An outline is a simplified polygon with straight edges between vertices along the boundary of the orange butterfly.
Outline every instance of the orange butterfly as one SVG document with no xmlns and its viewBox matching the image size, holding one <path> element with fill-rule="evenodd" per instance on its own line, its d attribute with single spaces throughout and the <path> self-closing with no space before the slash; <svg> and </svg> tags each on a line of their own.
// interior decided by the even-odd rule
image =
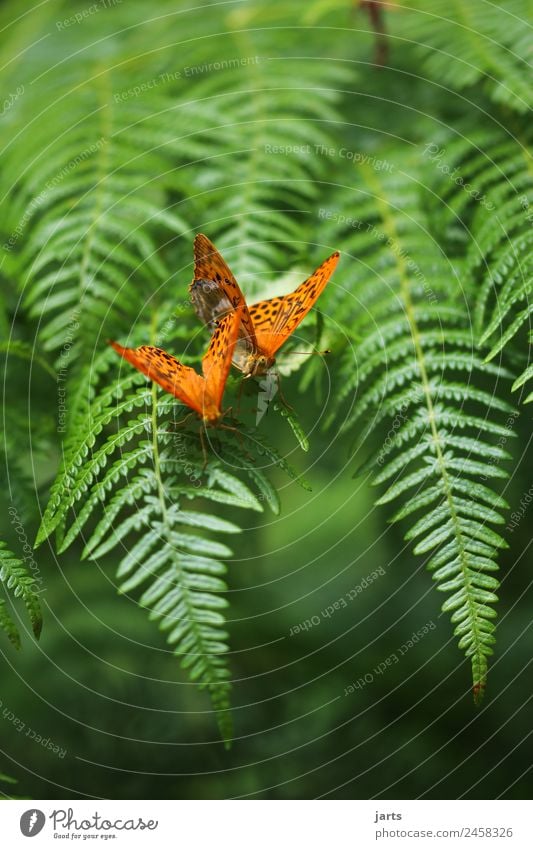
<svg viewBox="0 0 533 849">
<path fill-rule="evenodd" d="M 124 347 L 113 341 L 109 341 L 113 348 L 136 368 L 200 415 L 205 425 L 216 425 L 222 416 L 221 403 L 242 319 L 242 308 L 238 308 L 225 316 L 217 323 L 208 348 L 202 360 L 202 376 L 193 369 L 182 364 L 174 357 L 158 347 L 144 345 L 134 349 Z"/>
<path fill-rule="evenodd" d="M 202 322 L 212 327 L 219 318 L 238 307 L 242 308 L 239 334 L 233 356 L 233 363 L 247 377 L 263 374 L 274 364 L 276 352 L 296 329 L 312 307 L 327 284 L 337 264 L 340 254 L 336 252 L 323 262 L 316 271 L 293 292 L 287 295 L 261 301 L 248 307 L 236 279 L 218 251 L 205 235 L 199 233 L 194 239 L 194 277 L 189 290 L 194 309 Z"/>
</svg>

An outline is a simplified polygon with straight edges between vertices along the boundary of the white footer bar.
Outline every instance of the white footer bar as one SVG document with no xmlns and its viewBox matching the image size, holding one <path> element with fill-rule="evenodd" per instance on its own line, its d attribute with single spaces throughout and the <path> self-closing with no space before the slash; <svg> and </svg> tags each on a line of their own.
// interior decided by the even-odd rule
<svg viewBox="0 0 533 849">
<path fill-rule="evenodd" d="M 411 849 L 435 849 L 449 847 L 505 847 L 509 849 L 531 849 L 533 841 L 529 801 L 360 801 L 356 800 L 320 801 L 184 801 L 123 800 L 86 801 L 9 800 L 0 803 L 0 830 L 2 846 L 8 848 L 23 846 L 38 849 L 51 846 L 72 845 L 112 846 L 122 849 L 130 847 L 182 847 L 230 849 L 332 849 L 379 847 L 407 847 Z"/>
</svg>

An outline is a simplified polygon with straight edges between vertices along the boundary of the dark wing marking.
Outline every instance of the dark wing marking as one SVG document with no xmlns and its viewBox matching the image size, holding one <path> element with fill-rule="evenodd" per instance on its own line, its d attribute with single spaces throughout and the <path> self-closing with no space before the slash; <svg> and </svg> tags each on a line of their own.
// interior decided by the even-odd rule
<svg viewBox="0 0 533 849">
<path fill-rule="evenodd" d="M 205 379 L 207 391 L 219 409 L 221 404 L 224 391 L 242 321 L 242 305 L 220 320 L 214 330 L 208 349 L 202 360 L 202 369 Z"/>
<path fill-rule="evenodd" d="M 201 321 L 212 328 L 217 321 L 236 308 L 242 306 L 242 315 L 239 333 L 239 351 L 243 351 L 246 355 L 256 350 L 256 343 L 254 327 L 250 317 L 244 296 L 233 274 L 216 248 L 204 234 L 198 234 L 194 241 L 194 278 L 189 288 L 190 297 L 194 308 Z"/>
<path fill-rule="evenodd" d="M 160 348 L 145 345 L 135 349 L 123 347 L 118 342 L 110 342 L 115 351 L 149 378 L 158 384 L 167 392 L 173 395 L 196 412 L 203 416 L 203 409 L 204 379 L 191 368 L 180 363 L 177 359 Z"/>
</svg>

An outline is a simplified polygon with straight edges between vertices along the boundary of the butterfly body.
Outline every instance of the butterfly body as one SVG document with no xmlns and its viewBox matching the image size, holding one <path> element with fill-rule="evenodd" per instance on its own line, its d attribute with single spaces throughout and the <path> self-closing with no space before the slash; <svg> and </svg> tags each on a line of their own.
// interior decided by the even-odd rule
<svg viewBox="0 0 533 849">
<path fill-rule="evenodd" d="M 217 425 L 223 415 L 221 404 L 225 386 L 231 363 L 241 321 L 241 309 L 237 309 L 225 315 L 216 325 L 208 348 L 202 360 L 202 375 L 198 374 L 193 368 L 184 365 L 163 349 L 154 346 L 144 345 L 137 348 L 127 348 L 114 341 L 110 342 L 115 351 L 150 379 L 157 383 L 167 392 L 175 396 L 199 415 L 205 425 Z"/>
<path fill-rule="evenodd" d="M 244 360 L 241 370 L 245 377 L 253 377 L 263 375 L 275 364 L 275 357 L 268 357 L 262 354 L 249 354 Z"/>
<path fill-rule="evenodd" d="M 217 320 L 238 307 L 242 309 L 240 325 L 233 355 L 233 364 L 247 377 L 257 376 L 266 373 L 275 362 L 275 356 L 278 350 L 306 316 L 327 284 L 338 262 L 339 254 L 335 252 L 306 280 L 292 293 L 262 301 L 248 307 L 236 279 L 218 251 L 205 235 L 199 233 L 194 240 L 194 253 L 195 259 L 194 278 L 189 290 L 194 309 L 203 323 L 213 327 Z"/>
</svg>

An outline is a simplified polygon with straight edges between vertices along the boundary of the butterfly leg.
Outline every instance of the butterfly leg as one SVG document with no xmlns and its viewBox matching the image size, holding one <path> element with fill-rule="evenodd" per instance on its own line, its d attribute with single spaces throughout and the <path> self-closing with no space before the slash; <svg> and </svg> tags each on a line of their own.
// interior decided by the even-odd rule
<svg viewBox="0 0 533 849">
<path fill-rule="evenodd" d="M 277 384 L 277 388 L 280 402 L 290 411 L 294 411 L 294 406 L 290 405 L 283 393 L 281 387 L 281 376 L 279 372 L 276 372 Z"/>
<path fill-rule="evenodd" d="M 195 413 L 191 413 L 187 415 L 182 419 L 176 422 L 176 421 L 172 422 L 172 424 L 176 427 L 183 426 L 192 418 L 196 415 Z"/>
<path fill-rule="evenodd" d="M 208 455 L 206 446 L 205 441 L 206 432 L 205 425 L 202 423 L 200 426 L 199 434 L 203 458 L 203 470 L 205 471 L 208 461 Z"/>
<path fill-rule="evenodd" d="M 218 425 L 219 428 L 232 432 L 236 436 L 247 459 L 251 461 L 255 459 L 247 450 L 245 444 L 242 433 L 240 431 L 237 427 L 220 423 Z"/>
</svg>

